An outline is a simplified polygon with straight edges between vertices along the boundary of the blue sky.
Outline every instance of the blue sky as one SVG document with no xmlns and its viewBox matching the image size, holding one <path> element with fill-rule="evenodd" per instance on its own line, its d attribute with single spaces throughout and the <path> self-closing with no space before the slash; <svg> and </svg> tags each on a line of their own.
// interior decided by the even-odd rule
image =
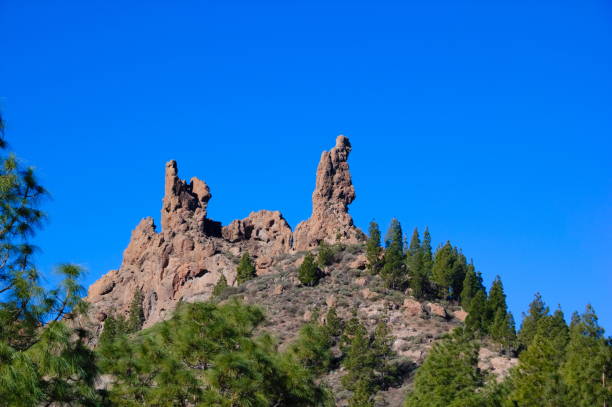
<svg viewBox="0 0 612 407">
<path fill-rule="evenodd" d="M 385 227 L 395 215 L 407 231 L 429 225 L 435 245 L 448 239 L 473 259 L 489 284 L 497 273 L 502 276 L 513 312 L 518 317 L 538 290 L 553 309 L 560 303 L 567 316 L 591 302 L 610 335 L 612 328 L 612 164 L 612 6 L 609 1 L 330 1 L 132 1 L 4 1 L 0 2 L 0 106 L 7 121 L 7 138 L 25 163 L 34 165 L 53 198 L 43 205 L 50 219 L 35 241 L 41 248 L 37 263 L 46 274 L 59 262 L 77 262 L 88 267 L 87 285 L 118 265 L 132 229 L 144 216 L 160 217 L 164 162 L 176 158 L 182 178 L 201 177 L 212 187 L 209 216 L 226 224 L 259 209 L 281 210 L 292 226 L 309 216 L 316 164 L 322 150 L 332 147 L 337 133 L 349 136 L 354 147 L 350 163 L 358 197 L 350 209 L 357 225 L 365 229 L 372 218 Z"/>
</svg>

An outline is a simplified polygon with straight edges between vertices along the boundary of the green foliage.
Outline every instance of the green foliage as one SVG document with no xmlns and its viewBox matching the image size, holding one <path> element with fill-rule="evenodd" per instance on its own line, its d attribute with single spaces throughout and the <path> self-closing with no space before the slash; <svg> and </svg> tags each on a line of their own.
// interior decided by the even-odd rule
<svg viewBox="0 0 612 407">
<path fill-rule="evenodd" d="M 311 322 L 302 326 L 297 339 L 292 344 L 289 348 L 289 352 L 293 358 L 305 368 L 316 374 L 326 373 L 329 369 L 333 358 L 331 351 L 332 341 L 332 337 L 329 331 L 326 327 L 315 322 Z"/>
<path fill-rule="evenodd" d="M 254 264 L 248 252 L 245 252 L 241 257 L 239 264 L 237 268 L 237 274 L 236 278 L 239 285 L 247 281 L 256 277 L 256 269 Z"/>
<path fill-rule="evenodd" d="M 429 295 L 431 290 L 430 285 L 430 278 L 429 273 L 425 265 L 425 260 L 427 256 L 421 244 L 417 227 L 415 228 L 408 249 L 406 256 L 406 265 L 409 277 L 409 286 L 414 297 L 418 299 L 424 299 Z"/>
<path fill-rule="evenodd" d="M 476 271 L 472 261 L 467 267 L 466 275 L 465 276 L 461 293 L 461 299 L 460 304 L 466 309 L 468 309 L 470 305 L 472 300 L 478 291 L 482 291 L 485 292 L 485 290 L 482 277 L 480 273 L 476 272 Z"/>
<path fill-rule="evenodd" d="M 423 237 L 421 248 L 423 255 L 423 266 L 426 271 L 426 275 L 430 275 L 432 270 L 433 263 L 433 259 L 431 241 L 431 236 L 428 227 L 426 227 L 424 232 Z"/>
<path fill-rule="evenodd" d="M 221 296 L 224 291 L 228 288 L 228 284 L 225 275 L 221 274 L 221 275 L 217 282 L 213 288 L 212 295 L 213 297 L 217 297 Z"/>
<path fill-rule="evenodd" d="M 448 240 L 445 245 L 439 247 L 435 254 L 432 267 L 432 279 L 437 288 L 437 293 L 439 297 L 444 299 L 459 300 L 462 292 L 465 278 L 468 268 L 467 261 L 465 257 L 457 248 L 453 248 Z"/>
<path fill-rule="evenodd" d="M 563 350 L 555 348 L 553 341 L 538 333 L 533 338 L 529 348 L 521 353 L 518 366 L 514 369 L 510 378 L 512 390 L 509 396 L 509 400 L 516 405 L 528 407 L 553 407 L 565 405 L 563 386 L 558 370 Z"/>
<path fill-rule="evenodd" d="M 397 219 L 392 219 L 385 239 L 386 245 L 383 258 L 383 265 L 380 274 L 388 288 L 397 289 L 404 289 L 408 281 L 404 252 L 403 237 L 401 226 Z"/>
<path fill-rule="evenodd" d="M 486 307 L 486 320 L 488 325 L 492 324 L 496 314 L 498 310 L 500 310 L 503 318 L 507 312 L 506 297 L 504 291 L 502 282 L 500 277 L 496 276 L 489 291 Z"/>
<path fill-rule="evenodd" d="M 142 329 L 143 324 L 145 320 L 143 307 L 143 303 L 144 297 L 141 289 L 137 289 L 131 302 L 129 310 L 129 314 L 127 322 L 127 328 L 129 332 L 136 332 Z"/>
<path fill-rule="evenodd" d="M 173 318 L 141 333 L 134 337 L 121 336 L 98 349 L 104 372 L 114 376 L 115 380 L 109 391 L 110 402 L 117 406 L 148 405 L 168 405 L 269 406 L 276 405 L 317 406 L 330 405 L 330 394 L 315 383 L 313 374 L 298 363 L 293 352 L 286 354 L 279 353 L 273 340 L 268 335 L 254 336 L 254 332 L 263 319 L 263 313 L 257 308 L 234 301 L 221 305 L 208 303 L 182 304 Z"/>
<path fill-rule="evenodd" d="M 315 286 L 318 282 L 321 277 L 321 273 L 315 261 L 314 257 L 311 253 L 307 253 L 305 256 L 303 261 L 298 270 L 298 278 L 301 283 L 306 286 Z"/>
<path fill-rule="evenodd" d="M 365 403 L 369 400 L 368 395 L 373 395 L 379 390 L 387 387 L 397 380 L 397 367 L 390 362 L 394 356 L 391 346 L 393 341 L 386 324 L 381 322 L 377 326 L 374 333 L 370 335 L 366 329 L 356 318 L 352 318 L 346 325 L 341 345 L 344 355 L 342 362 L 343 367 L 347 370 L 347 374 L 341 379 L 344 387 L 354 392 L 354 397 L 352 402 L 356 405 L 369 405 L 355 403 Z"/>
<path fill-rule="evenodd" d="M 435 344 L 429 353 L 423 364 L 417 371 L 414 382 L 414 388 L 405 401 L 404 407 L 414 407 L 485 406 L 484 401 L 477 391 L 484 383 L 484 377 L 477 366 L 478 360 L 478 347 L 475 342 L 469 340 L 459 328 L 452 334 Z"/>
<path fill-rule="evenodd" d="M 545 316 L 549 314 L 549 309 L 543 301 L 540 294 L 536 293 L 533 300 L 529 305 L 529 310 L 527 315 L 523 314 L 523 319 L 520 331 L 518 337 L 519 342 L 523 348 L 527 348 L 536 334 L 538 322 Z"/>
<path fill-rule="evenodd" d="M 348 403 L 348 407 L 373 407 L 375 406 L 369 384 L 367 380 L 361 380 L 355 385 L 355 389 Z"/>
<path fill-rule="evenodd" d="M 561 375 L 566 386 L 567 398 L 570 405 L 578 407 L 602 406 L 612 399 L 612 348 L 606 341 L 603 330 L 598 324 L 597 316 L 591 306 L 587 305 L 585 313 L 581 315 L 575 314 L 572 319 L 569 342 L 566 349 L 565 361 L 561 368 Z"/>
<path fill-rule="evenodd" d="M 474 334 L 477 336 L 481 336 L 487 334 L 488 328 L 486 318 L 486 295 L 483 290 L 479 290 L 472 300 L 468 310 L 468 315 L 465 321 L 465 327 L 466 331 Z"/>
<path fill-rule="evenodd" d="M 60 265 L 57 269 L 61 281 L 56 288 L 46 289 L 40 283 L 40 276 L 32 260 L 35 248 L 29 241 L 41 225 L 44 215 L 38 205 L 46 195 L 45 189 L 38 183 L 32 168 L 23 168 L 13 154 L 1 154 L 0 159 L 0 370 L 0 406 L 36 406 L 53 404 L 94 405 L 99 399 L 93 386 L 97 371 L 93 354 L 85 345 L 86 333 L 83 329 L 73 329 L 61 320 L 77 317 L 87 309 L 80 298 L 85 293 L 78 281 L 83 272 L 81 267 L 70 264 Z M 4 138 L 4 125 L 0 116 L 0 148 L 3 153 L 6 146 Z"/>
<path fill-rule="evenodd" d="M 331 338 L 339 338 L 343 332 L 344 326 L 344 321 L 337 315 L 335 307 L 330 307 L 326 315 L 325 320 L 325 329 L 327 330 L 328 334 Z"/>
<path fill-rule="evenodd" d="M 489 329 L 492 339 L 501 345 L 502 349 L 506 350 L 507 354 L 510 354 L 511 350 L 515 347 L 516 341 L 516 335 L 514 318 L 510 312 L 503 312 L 503 309 L 499 308 L 496 312 L 493 322 Z"/>
<path fill-rule="evenodd" d="M 369 237 L 366 244 L 366 257 L 368 264 L 368 270 L 373 274 L 378 274 L 378 273 L 382 267 L 382 248 L 380 243 L 381 235 L 378 224 L 374 221 L 371 221 L 369 225 Z"/>
<path fill-rule="evenodd" d="M 335 252 L 333 248 L 323 240 L 319 244 L 318 248 L 317 261 L 318 265 L 321 267 L 329 266 L 333 263 L 334 259 Z"/>
</svg>

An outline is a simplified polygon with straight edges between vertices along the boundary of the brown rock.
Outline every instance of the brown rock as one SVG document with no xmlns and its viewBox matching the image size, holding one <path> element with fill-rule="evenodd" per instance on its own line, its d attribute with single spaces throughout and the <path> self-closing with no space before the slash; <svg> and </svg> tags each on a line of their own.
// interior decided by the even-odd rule
<svg viewBox="0 0 612 407">
<path fill-rule="evenodd" d="M 355 284 L 362 287 L 365 287 L 367 283 L 367 278 L 365 277 L 359 277 L 355 279 Z"/>
<path fill-rule="evenodd" d="M 404 311 L 406 315 L 412 317 L 421 316 L 423 312 L 423 308 L 422 304 L 418 301 L 409 298 L 405 298 L 407 299 L 404 299 L 403 307 L 405 311 Z"/>
<path fill-rule="evenodd" d="M 210 190 L 206 183 L 194 177 L 188 183 L 178 177 L 178 172 L 177 163 L 173 160 L 166 163 L 165 180 L 165 195 L 163 199 L 162 211 L 162 231 L 167 234 L 170 233 L 184 233 L 191 229 L 194 230 L 200 229 L 209 234 L 216 234 L 214 229 L 219 229 L 220 225 L 213 227 L 216 223 L 211 221 L 206 222 L 207 208 L 208 202 L 212 197 Z"/>
<path fill-rule="evenodd" d="M 375 297 L 376 295 L 376 293 L 372 292 L 369 288 L 365 288 L 361 290 L 360 291 L 360 292 L 363 298 L 366 299 L 371 299 Z"/>
<path fill-rule="evenodd" d="M 326 298 L 326 305 L 330 308 L 335 307 L 337 303 L 337 299 L 336 296 L 332 295 L 331 295 Z"/>
<path fill-rule="evenodd" d="M 279 295 L 283 293 L 283 286 L 279 284 L 274 287 L 273 294 L 275 295 Z"/>
<path fill-rule="evenodd" d="M 323 152 L 318 166 L 316 178 L 316 186 L 312 196 L 313 209 L 311 217 L 297 226 L 293 236 L 295 250 L 307 250 L 316 247 L 322 239 L 330 243 L 343 242 L 352 244 L 362 242 L 365 236 L 361 231 L 354 226 L 352 218 L 348 212 L 348 206 L 356 198 L 347 160 L 352 147 L 348 139 L 341 135 L 337 137 L 335 147 L 328 151 Z"/>
<path fill-rule="evenodd" d="M 427 303 L 427 307 L 429 311 L 430 314 L 443 318 L 447 318 L 448 316 L 445 309 L 442 305 L 434 303 Z"/>
<path fill-rule="evenodd" d="M 465 322 L 466 318 L 468 314 L 467 312 L 461 309 L 453 312 L 453 317 L 462 322 Z"/>
</svg>

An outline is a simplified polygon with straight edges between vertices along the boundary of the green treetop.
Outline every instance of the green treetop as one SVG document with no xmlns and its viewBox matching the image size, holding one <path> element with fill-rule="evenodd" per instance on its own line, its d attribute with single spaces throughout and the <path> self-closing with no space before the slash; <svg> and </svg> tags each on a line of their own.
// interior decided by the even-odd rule
<svg viewBox="0 0 612 407">
<path fill-rule="evenodd" d="M 373 274 L 377 274 L 382 266 L 382 249 L 380 241 L 381 239 L 381 235 L 378 224 L 374 221 L 371 221 L 369 225 L 369 237 L 366 243 L 366 257 L 368 264 L 368 270 Z"/>
<path fill-rule="evenodd" d="M 311 253 L 307 253 L 305 256 L 303 261 L 298 270 L 298 278 L 303 285 L 308 286 L 313 286 L 317 284 L 321 276 L 321 274 L 315 261 L 314 257 Z"/>
<path fill-rule="evenodd" d="M 533 300 L 529 305 L 529 310 L 527 315 L 523 314 L 523 319 L 520 331 L 518 337 L 519 342 L 523 348 L 527 348 L 535 335 L 537 330 L 538 321 L 549 314 L 549 309 L 542 299 L 540 293 L 536 293 Z"/>
<path fill-rule="evenodd" d="M 585 313 L 581 315 L 575 314 L 572 320 L 569 343 L 566 348 L 565 362 L 561 368 L 561 372 L 566 388 L 569 405 L 577 407 L 604 406 L 612 400 L 612 347 L 610 343 L 604 336 L 604 330 L 598 324 L 598 320 L 595 312 L 591 306 L 587 305 Z"/>
<path fill-rule="evenodd" d="M 408 280 L 406 270 L 404 251 L 403 238 L 401 226 L 397 219 L 392 219 L 385 239 L 386 245 L 383 260 L 383 266 L 380 274 L 388 287 L 394 289 L 403 289 Z"/>
<path fill-rule="evenodd" d="M 247 281 L 256 277 L 256 269 L 253 261 L 250 256 L 248 252 L 245 252 L 242 256 L 240 260 L 239 264 L 237 268 L 237 281 L 239 285 Z"/>
</svg>

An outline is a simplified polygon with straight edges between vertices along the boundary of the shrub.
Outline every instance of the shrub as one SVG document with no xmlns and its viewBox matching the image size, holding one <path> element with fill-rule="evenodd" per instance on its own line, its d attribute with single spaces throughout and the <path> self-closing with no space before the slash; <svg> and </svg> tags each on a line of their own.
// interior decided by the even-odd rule
<svg viewBox="0 0 612 407">
<path fill-rule="evenodd" d="M 315 286 L 318 282 L 321 277 L 320 271 L 315 262 L 314 257 L 311 253 L 307 253 L 304 259 L 298 270 L 298 276 L 299 280 L 303 285 L 308 286 Z"/>
</svg>

